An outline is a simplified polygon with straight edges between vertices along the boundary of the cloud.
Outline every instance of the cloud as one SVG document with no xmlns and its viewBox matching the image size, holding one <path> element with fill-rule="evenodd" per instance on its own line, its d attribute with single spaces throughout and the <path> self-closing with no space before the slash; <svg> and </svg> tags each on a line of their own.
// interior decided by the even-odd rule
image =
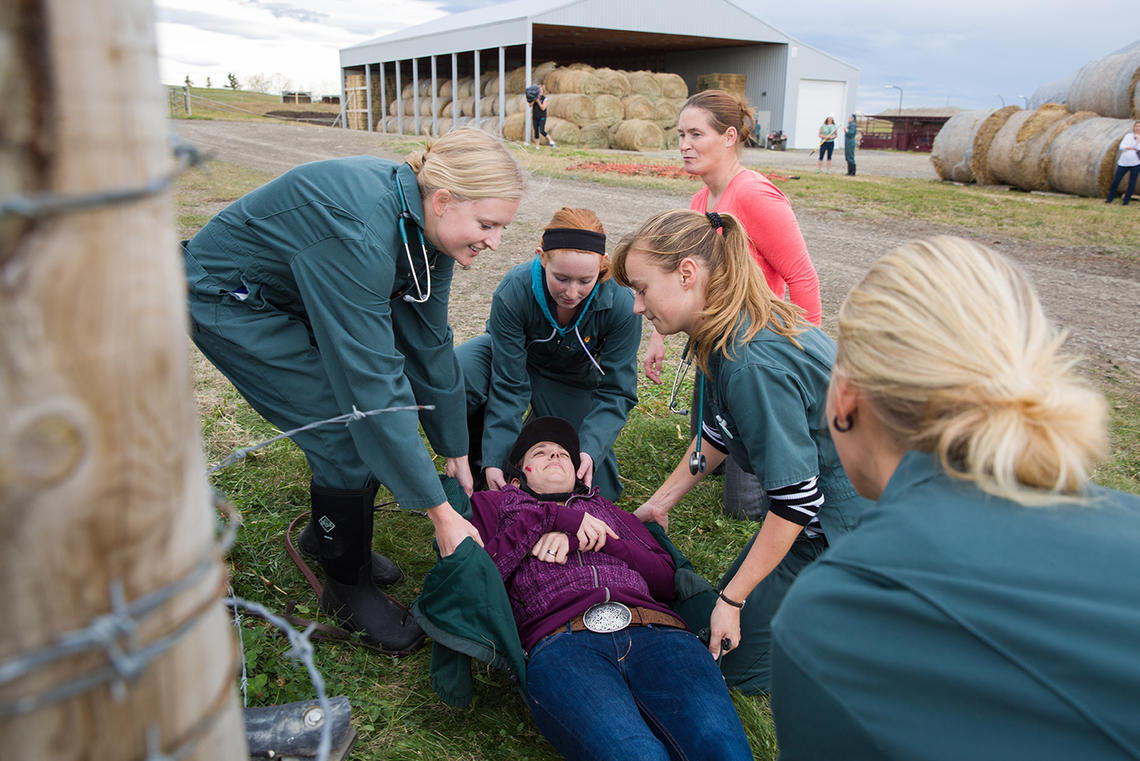
<svg viewBox="0 0 1140 761">
<path fill-rule="evenodd" d="M 253 28 L 239 19 L 200 11 L 175 8 L 166 8 L 160 6 L 156 8 L 156 22 L 190 27 L 199 30 L 234 36 L 249 40 L 273 40 L 278 37 L 269 30 L 260 30 Z"/>
<path fill-rule="evenodd" d="M 264 2 L 264 0 L 243 0 L 244 4 L 268 10 L 275 18 L 289 18 L 305 23 L 323 23 L 329 18 L 328 14 L 297 7 L 284 2 Z"/>
</svg>

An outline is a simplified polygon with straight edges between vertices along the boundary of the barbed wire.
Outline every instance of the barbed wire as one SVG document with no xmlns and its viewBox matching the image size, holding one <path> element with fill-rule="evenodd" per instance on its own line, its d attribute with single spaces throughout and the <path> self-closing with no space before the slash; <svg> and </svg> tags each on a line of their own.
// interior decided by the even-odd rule
<svg viewBox="0 0 1140 761">
<path fill-rule="evenodd" d="M 168 190 L 179 176 L 189 169 L 202 163 L 206 157 L 194 146 L 172 133 L 170 137 L 172 151 L 178 165 L 173 169 L 137 187 L 111 189 L 82 194 L 64 195 L 50 193 L 28 194 L 14 194 L 0 199 L 0 216 L 19 216 L 27 218 L 39 218 L 83 211 L 110 205 L 132 202 L 160 194 Z"/>
<path fill-rule="evenodd" d="M 325 420 L 313 422 L 290 430 L 251 446 L 237 449 L 217 464 L 207 470 L 207 475 L 211 475 L 245 458 L 248 454 L 285 438 L 289 438 L 298 433 L 318 427 L 338 423 L 348 424 L 379 414 L 392 412 L 411 411 L 429 411 L 435 409 L 435 405 L 411 405 L 382 408 L 361 411 L 353 404 L 351 412 L 336 416 Z"/>
</svg>

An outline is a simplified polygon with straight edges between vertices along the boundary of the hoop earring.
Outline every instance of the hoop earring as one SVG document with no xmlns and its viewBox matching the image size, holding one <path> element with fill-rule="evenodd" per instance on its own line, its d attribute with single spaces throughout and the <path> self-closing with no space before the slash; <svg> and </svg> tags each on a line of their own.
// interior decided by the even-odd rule
<svg viewBox="0 0 1140 761">
<path fill-rule="evenodd" d="M 832 424 L 836 431 L 841 433 L 845 433 L 849 431 L 853 428 L 853 419 L 851 414 L 847 414 L 844 420 L 845 425 L 841 425 L 837 415 L 833 416 Z"/>
</svg>

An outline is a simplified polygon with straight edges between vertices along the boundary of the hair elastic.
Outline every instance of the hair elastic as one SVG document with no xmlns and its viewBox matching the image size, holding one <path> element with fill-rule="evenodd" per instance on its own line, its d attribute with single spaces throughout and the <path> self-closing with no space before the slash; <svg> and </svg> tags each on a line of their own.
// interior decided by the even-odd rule
<svg viewBox="0 0 1140 761">
<path fill-rule="evenodd" d="M 604 233 L 574 228 L 552 228 L 544 231 L 542 238 L 542 251 L 549 251 L 563 249 L 572 249 L 593 252 L 605 257 L 605 247 L 606 237 Z"/>
<path fill-rule="evenodd" d="M 714 229 L 721 230 L 723 229 L 723 224 L 721 216 L 716 212 L 707 212 L 706 216 L 712 225 Z"/>
</svg>

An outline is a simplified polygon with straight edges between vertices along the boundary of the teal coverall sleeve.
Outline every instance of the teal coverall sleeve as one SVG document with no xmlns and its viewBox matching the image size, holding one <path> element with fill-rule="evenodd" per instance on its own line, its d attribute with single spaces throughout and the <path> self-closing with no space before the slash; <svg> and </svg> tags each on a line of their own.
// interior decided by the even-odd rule
<svg viewBox="0 0 1140 761">
<path fill-rule="evenodd" d="M 361 411 L 417 403 L 405 373 L 405 358 L 396 347 L 390 295 L 396 271 L 392 257 L 379 254 L 360 228 L 359 237 L 351 237 L 354 231 L 347 222 L 344 237 L 323 239 L 294 257 L 291 266 L 312 326 L 313 333 L 337 400 L 347 412 L 354 406 Z M 393 494 L 404 509 L 427 509 L 447 501 L 434 464 L 420 438 L 416 411 L 383 413 L 350 424 L 350 430 L 362 460 Z"/>
<path fill-rule="evenodd" d="M 454 351 L 452 330 L 448 322 L 448 305 L 454 260 L 440 253 L 431 272 L 431 297 L 423 304 L 409 303 L 400 298 L 392 300 L 391 307 L 396 349 L 404 356 L 404 371 L 418 404 L 435 404 L 435 410 L 421 412 L 419 418 L 434 450 L 443 457 L 457 457 L 467 454 L 466 405 L 463 377 Z"/>
<path fill-rule="evenodd" d="M 525 310 L 529 293 L 506 293 L 512 282 L 506 281 L 494 293 L 487 328 L 492 340 L 492 362 L 489 392 L 485 410 L 483 441 L 483 462 L 488 467 L 502 467 L 512 445 L 521 429 L 522 419 L 531 398 L 531 382 L 527 367 L 525 316 L 520 310 Z"/>
<path fill-rule="evenodd" d="M 820 474 L 819 456 L 806 411 L 810 405 L 807 391 L 797 377 L 784 368 L 760 363 L 754 363 L 734 371 L 728 380 L 725 396 L 728 409 L 737 429 L 732 435 L 738 437 L 748 454 L 749 466 L 765 490 L 795 484 Z M 706 424 L 729 438 L 714 416 L 711 420 L 706 404 Z"/>
<path fill-rule="evenodd" d="M 630 410 L 637 404 L 637 375 L 636 360 L 641 338 L 641 318 L 632 312 L 632 300 L 624 294 L 617 294 L 614 299 L 614 308 L 609 312 L 610 324 L 606 326 L 606 342 L 598 361 L 605 374 L 592 394 L 594 406 L 579 427 L 581 449 L 598 463 L 610 450 L 627 421 Z"/>
</svg>

